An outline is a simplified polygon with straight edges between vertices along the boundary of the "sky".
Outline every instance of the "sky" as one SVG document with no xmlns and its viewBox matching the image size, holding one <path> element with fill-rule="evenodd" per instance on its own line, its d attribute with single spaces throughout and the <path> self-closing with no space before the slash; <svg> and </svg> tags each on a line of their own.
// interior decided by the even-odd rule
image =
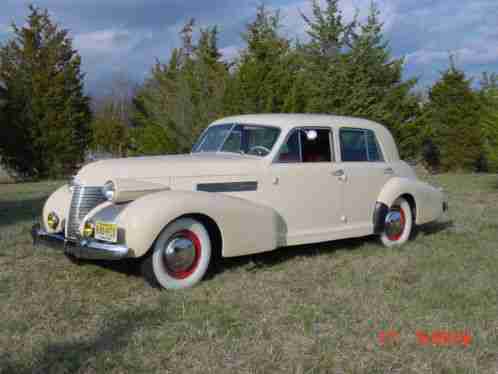
<svg viewBox="0 0 498 374">
<path fill-rule="evenodd" d="M 99 94 L 107 89 L 113 78 L 124 76 L 141 83 L 148 75 L 153 64 L 158 60 L 166 63 L 172 49 L 179 45 L 178 32 L 190 17 L 195 18 L 199 27 L 218 25 L 220 30 L 220 47 L 226 59 L 233 59 L 244 45 L 241 35 L 246 24 L 253 19 L 259 0 L 33 0 L 33 5 L 48 9 L 53 19 L 63 27 L 69 29 L 75 47 L 83 58 L 83 69 L 86 73 L 86 88 L 90 93 Z M 418 77 L 420 89 L 430 86 L 448 66 L 449 54 L 455 54 L 457 66 L 478 81 L 482 71 L 498 72 L 498 0 L 376 0 L 384 26 L 384 33 L 389 42 L 393 56 L 405 58 L 405 78 Z M 280 9 L 283 22 L 282 33 L 288 37 L 306 40 L 306 27 L 299 14 L 310 15 L 310 0 L 266 0 L 264 4 L 273 9 Z M 12 36 L 10 24 L 23 25 L 28 12 L 29 1 L 19 0 L 1 0 L 0 23 L 0 44 Z M 340 0 L 340 7 L 346 20 L 350 20 L 358 10 L 360 20 L 365 19 L 371 0 Z"/>
</svg>

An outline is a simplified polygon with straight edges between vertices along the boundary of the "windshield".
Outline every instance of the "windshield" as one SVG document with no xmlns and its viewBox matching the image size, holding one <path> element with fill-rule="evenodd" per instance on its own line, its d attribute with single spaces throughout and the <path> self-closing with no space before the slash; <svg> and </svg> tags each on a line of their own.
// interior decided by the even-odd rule
<svg viewBox="0 0 498 374">
<path fill-rule="evenodd" d="M 193 148 L 192 152 L 228 152 L 246 154 L 260 156 L 265 156 L 269 154 L 277 139 L 280 133 L 280 129 L 272 127 L 253 125 L 240 125 L 224 124 L 210 127 L 204 132 L 199 140 Z"/>
</svg>

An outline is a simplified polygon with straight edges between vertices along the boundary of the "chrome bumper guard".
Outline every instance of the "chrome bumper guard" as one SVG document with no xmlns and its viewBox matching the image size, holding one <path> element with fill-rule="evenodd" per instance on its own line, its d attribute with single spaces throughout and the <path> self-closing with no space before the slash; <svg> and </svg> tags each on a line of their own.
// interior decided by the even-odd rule
<svg viewBox="0 0 498 374">
<path fill-rule="evenodd" d="M 63 251 L 68 254 L 80 259 L 95 260 L 119 260 L 130 257 L 130 251 L 126 246 L 117 244 L 109 244 L 100 242 L 93 240 L 81 240 L 77 242 L 68 241 L 63 234 L 59 233 L 51 234 L 42 229 L 40 224 L 35 224 L 32 228 L 31 233 L 34 246 L 40 244 Z"/>
</svg>

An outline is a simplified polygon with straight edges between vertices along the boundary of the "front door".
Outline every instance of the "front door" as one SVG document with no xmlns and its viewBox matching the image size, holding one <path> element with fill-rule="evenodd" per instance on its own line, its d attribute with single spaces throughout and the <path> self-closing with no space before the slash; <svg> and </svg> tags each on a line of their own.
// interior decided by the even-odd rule
<svg viewBox="0 0 498 374">
<path fill-rule="evenodd" d="M 332 134 L 330 128 L 299 128 L 291 132 L 269 170 L 268 179 L 265 185 L 264 198 L 280 215 L 285 225 L 286 244 L 296 244 L 333 239 L 331 233 L 338 229 L 344 223 L 341 219 L 343 212 L 343 189 L 344 183 L 341 177 L 335 174 L 336 170 L 334 158 Z"/>
</svg>

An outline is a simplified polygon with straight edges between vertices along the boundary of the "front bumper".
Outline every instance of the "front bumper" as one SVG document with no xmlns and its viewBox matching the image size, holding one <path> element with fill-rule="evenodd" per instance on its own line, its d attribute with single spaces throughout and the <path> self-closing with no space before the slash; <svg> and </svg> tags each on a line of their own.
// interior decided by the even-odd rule
<svg viewBox="0 0 498 374">
<path fill-rule="evenodd" d="M 62 250 L 66 253 L 80 259 L 97 260 L 119 260 L 130 257 L 130 251 L 126 246 L 117 244 L 109 244 L 100 242 L 93 240 L 81 240 L 77 242 L 68 241 L 63 234 L 58 233 L 52 234 L 47 232 L 41 228 L 40 224 L 35 224 L 32 228 L 31 233 L 34 245 L 41 244 L 60 250 Z"/>
</svg>

